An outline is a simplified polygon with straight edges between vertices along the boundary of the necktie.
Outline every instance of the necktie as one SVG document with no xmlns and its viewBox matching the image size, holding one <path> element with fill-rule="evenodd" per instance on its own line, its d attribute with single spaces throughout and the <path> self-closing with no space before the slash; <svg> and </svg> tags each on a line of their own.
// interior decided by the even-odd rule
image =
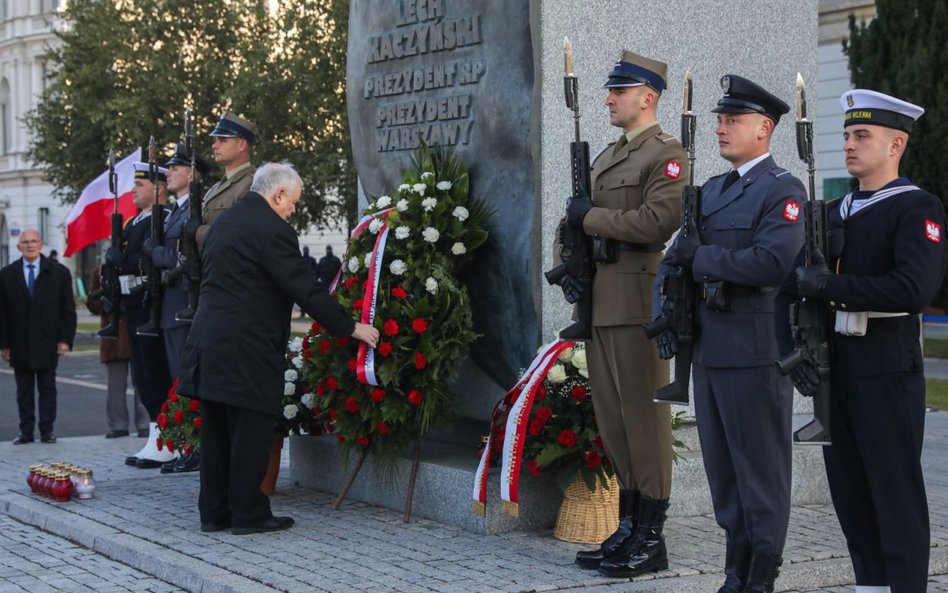
<svg viewBox="0 0 948 593">
<path fill-rule="evenodd" d="M 722 193 L 727 190 L 730 186 L 740 178 L 740 175 L 737 170 L 732 170 L 726 177 L 723 183 Z"/>
<path fill-rule="evenodd" d="M 28 264 L 27 266 L 29 270 L 27 283 L 28 291 L 32 298 L 34 290 L 35 282 L 35 264 Z"/>
<path fill-rule="evenodd" d="M 614 146 L 613 157 L 629 142 L 627 137 L 624 133 L 616 142 Z"/>
</svg>

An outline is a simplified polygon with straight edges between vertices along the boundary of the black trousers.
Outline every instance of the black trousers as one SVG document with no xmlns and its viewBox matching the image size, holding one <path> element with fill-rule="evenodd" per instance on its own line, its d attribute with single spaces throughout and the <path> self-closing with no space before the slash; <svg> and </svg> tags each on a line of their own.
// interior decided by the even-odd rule
<svg viewBox="0 0 948 593">
<path fill-rule="evenodd" d="M 893 593 L 916 593 L 925 591 L 927 586 L 930 547 L 930 532 L 927 500 L 921 465 L 925 412 L 925 383 L 921 372 L 870 376 L 833 376 L 830 423 L 832 446 L 823 448 L 828 481 L 837 515 L 848 544 L 857 584 L 868 586 L 889 586 Z"/>
<path fill-rule="evenodd" d="M 160 408 L 167 398 L 172 381 L 165 349 L 162 337 L 138 336 L 135 330 L 149 320 L 149 310 L 138 307 L 127 307 L 126 314 L 132 354 L 131 364 L 133 380 L 138 390 L 140 398 L 150 417 L 151 421 L 155 421 L 160 412 Z"/>
<path fill-rule="evenodd" d="M 25 435 L 33 435 L 36 422 L 34 392 L 38 390 L 39 414 L 39 426 L 40 434 L 52 434 L 56 417 L 57 405 L 56 369 L 36 370 L 14 369 L 16 382 L 20 432 Z"/>
<path fill-rule="evenodd" d="M 263 494 L 260 487 L 266 473 L 276 420 L 274 416 L 221 403 L 202 401 L 201 454 L 199 509 L 202 523 L 230 524 L 236 527 L 254 526 L 272 517 L 269 497 Z"/>
</svg>

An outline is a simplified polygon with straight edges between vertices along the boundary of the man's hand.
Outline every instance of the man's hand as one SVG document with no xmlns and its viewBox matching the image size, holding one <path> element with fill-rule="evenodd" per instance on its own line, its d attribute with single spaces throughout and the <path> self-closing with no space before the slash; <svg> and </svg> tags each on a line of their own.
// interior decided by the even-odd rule
<svg viewBox="0 0 948 593">
<path fill-rule="evenodd" d="M 691 269 L 697 250 L 701 245 L 700 240 L 696 233 L 692 232 L 684 236 L 680 234 L 677 236 L 670 250 L 670 254 L 668 258 L 668 262 L 676 266 L 687 269 Z"/>
<path fill-rule="evenodd" d="M 10 349 L 8 348 L 2 348 L 4 349 L 0 349 L 0 358 L 1 356 L 4 361 L 9 361 L 10 359 Z"/>
<path fill-rule="evenodd" d="M 831 274 L 826 264 L 824 256 L 820 250 L 816 250 L 814 254 L 814 261 L 813 265 L 807 266 L 801 266 L 796 269 L 798 289 L 800 296 L 804 298 L 821 298 L 824 289 L 828 279 Z"/>
<path fill-rule="evenodd" d="M 365 343 L 374 349 L 377 344 L 379 336 L 379 331 L 375 328 L 373 326 L 357 322 L 355 325 L 355 329 L 350 336 Z"/>
<path fill-rule="evenodd" d="M 819 385 L 819 377 L 815 367 L 812 361 L 808 359 L 804 359 L 789 375 L 794 386 L 804 397 L 812 397 L 817 393 Z"/>
<path fill-rule="evenodd" d="M 560 280 L 560 286 L 563 292 L 566 301 L 571 304 L 576 303 L 582 296 L 585 291 L 585 285 L 580 281 L 571 275 L 567 274 Z"/>
<path fill-rule="evenodd" d="M 143 250 L 146 254 L 150 256 L 155 246 L 155 242 L 149 235 L 145 240 L 143 244 Z"/>
<path fill-rule="evenodd" d="M 57 352 L 60 357 L 66 354 L 71 350 L 68 344 L 64 342 L 57 342 Z"/>
<path fill-rule="evenodd" d="M 659 357 L 663 360 L 668 360 L 674 357 L 678 351 L 678 343 L 677 336 L 673 330 L 669 329 L 664 329 L 656 338 L 656 347 Z"/>
<path fill-rule="evenodd" d="M 567 221 L 571 226 L 582 229 L 583 221 L 589 210 L 593 208 L 591 201 L 587 196 L 571 196 L 567 202 Z"/>
<path fill-rule="evenodd" d="M 117 267 L 119 266 L 124 258 L 124 254 L 122 250 L 116 247 L 109 247 L 106 252 L 105 257 L 105 263 L 112 266 Z"/>
</svg>

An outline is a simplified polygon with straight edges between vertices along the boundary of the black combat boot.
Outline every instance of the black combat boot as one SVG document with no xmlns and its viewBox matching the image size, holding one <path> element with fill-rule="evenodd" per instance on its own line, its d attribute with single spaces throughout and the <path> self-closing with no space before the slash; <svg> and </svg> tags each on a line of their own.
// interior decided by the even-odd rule
<svg viewBox="0 0 948 593">
<path fill-rule="evenodd" d="M 633 535 L 625 545 L 621 546 L 614 555 L 608 557 L 601 562 L 599 569 L 600 574 L 612 578 L 631 578 L 647 572 L 656 572 L 668 569 L 667 552 L 662 532 L 669 503 L 668 499 L 656 500 L 642 495 L 639 507 L 638 524 Z"/>
<path fill-rule="evenodd" d="M 598 569 L 603 559 L 614 554 L 620 546 L 624 544 L 633 536 L 638 520 L 638 509 L 640 497 L 640 492 L 636 490 L 619 489 L 619 512 L 620 520 L 616 531 L 603 542 L 598 549 L 590 551 L 581 551 L 576 554 L 575 563 L 585 569 Z"/>
<path fill-rule="evenodd" d="M 717 593 L 742 593 L 749 574 L 752 555 L 752 548 L 746 544 L 737 544 L 727 541 L 725 572 L 726 578 L 723 586 L 719 589 Z"/>
<path fill-rule="evenodd" d="M 771 556 L 765 553 L 754 551 L 748 578 L 742 593 L 773 593 L 775 580 L 779 573 L 779 568 L 782 563 L 782 558 Z"/>
</svg>

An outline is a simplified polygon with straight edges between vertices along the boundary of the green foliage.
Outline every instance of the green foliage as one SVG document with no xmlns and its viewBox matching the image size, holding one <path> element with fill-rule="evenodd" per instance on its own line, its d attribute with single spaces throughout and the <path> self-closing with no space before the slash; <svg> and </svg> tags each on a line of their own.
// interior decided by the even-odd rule
<svg viewBox="0 0 948 593">
<path fill-rule="evenodd" d="M 206 0 L 199 2 L 176 0 L 69 0 L 63 15 L 69 26 L 58 34 L 64 44 L 47 52 L 47 63 L 55 65 L 39 106 L 25 117 L 34 139 L 29 156 L 42 167 L 63 202 L 73 202 L 90 180 L 102 172 L 109 147 L 124 155 L 154 136 L 168 155 L 183 133 L 183 109 L 194 110 L 197 149 L 210 156 L 211 139 L 206 136 L 224 110 L 232 110 L 257 122 L 262 142 L 254 147 L 253 161 L 290 160 L 304 179 L 304 190 L 294 223 L 300 228 L 342 216 L 348 199 L 354 212 L 355 178 L 351 163 L 345 101 L 345 60 L 348 0 L 303 0 L 279 3 L 276 13 L 270 14 L 267 0 Z"/>
</svg>

